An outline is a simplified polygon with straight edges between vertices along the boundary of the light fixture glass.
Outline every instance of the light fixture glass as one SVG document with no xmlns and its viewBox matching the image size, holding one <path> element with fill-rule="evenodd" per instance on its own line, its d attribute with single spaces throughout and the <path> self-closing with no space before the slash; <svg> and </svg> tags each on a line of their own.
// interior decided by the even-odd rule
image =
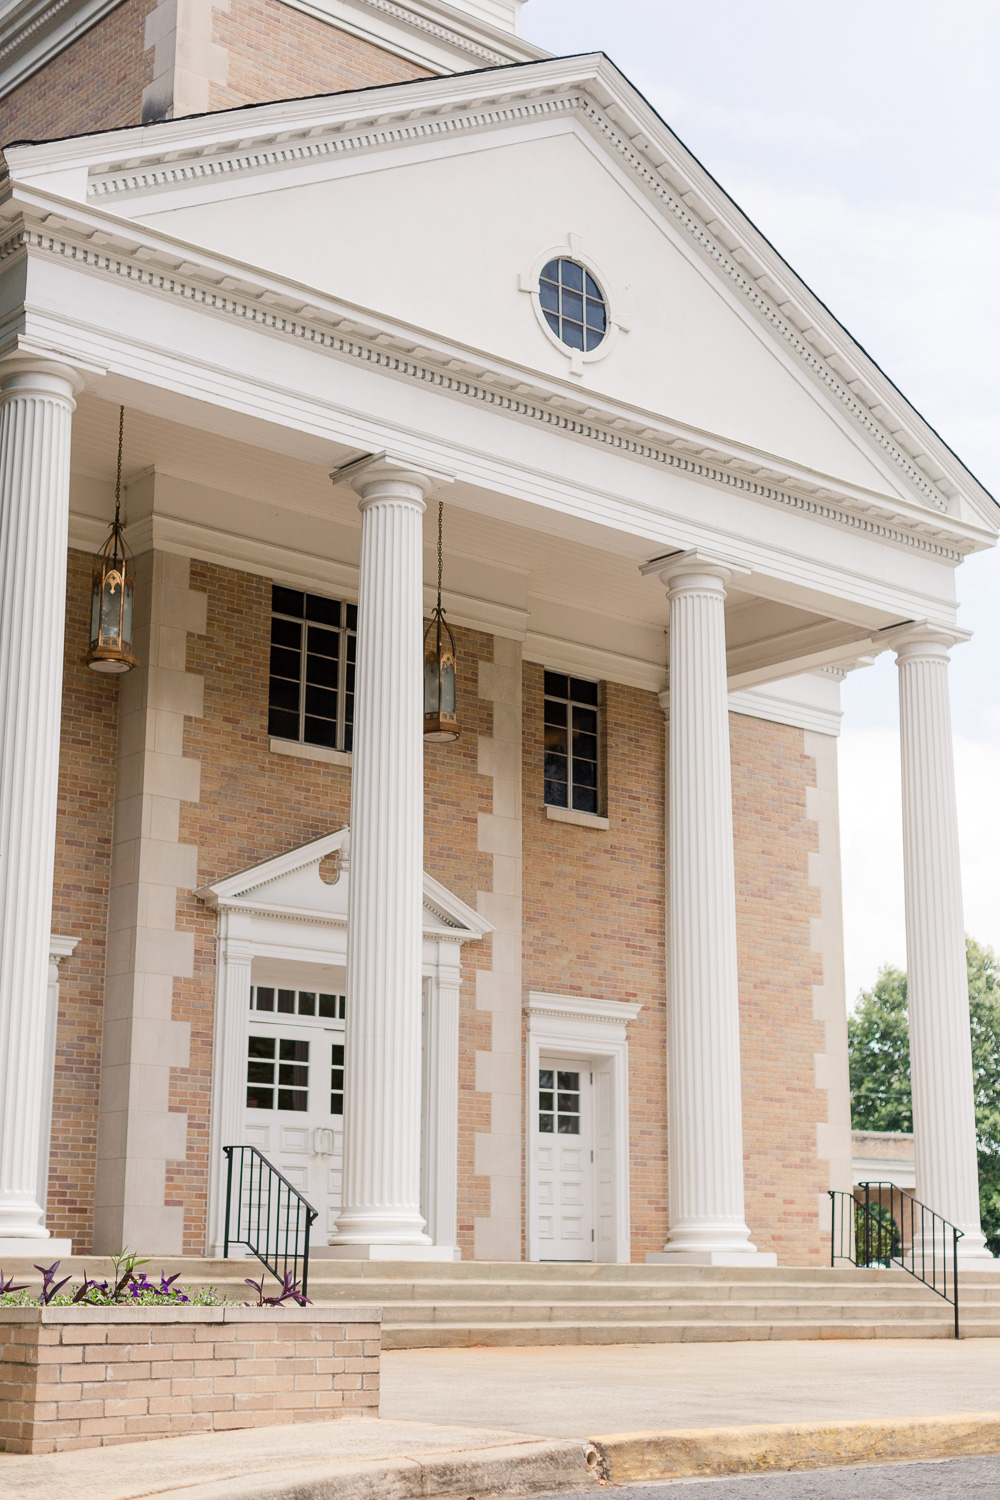
<svg viewBox="0 0 1000 1500">
<path fill-rule="evenodd" d="M 132 571 L 132 555 L 125 542 L 120 503 L 124 420 L 124 405 L 120 410 L 115 509 L 115 515 L 107 540 L 95 560 L 92 582 L 90 648 L 84 660 L 92 670 L 105 674 L 122 674 L 139 664 L 131 651 L 134 607 L 134 579 Z"/>
<path fill-rule="evenodd" d="M 425 631 L 424 686 L 424 739 L 433 742 L 455 741 L 462 733 L 457 718 L 456 652 L 453 634 L 445 618 L 442 606 L 443 526 L 443 503 L 439 502 L 438 525 L 438 561 L 437 602 Z"/>
</svg>

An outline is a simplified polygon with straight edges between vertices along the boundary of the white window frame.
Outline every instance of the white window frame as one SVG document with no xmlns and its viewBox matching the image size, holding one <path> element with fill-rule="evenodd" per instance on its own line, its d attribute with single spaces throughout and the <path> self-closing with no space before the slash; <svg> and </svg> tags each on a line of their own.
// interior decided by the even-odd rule
<svg viewBox="0 0 1000 1500">
<path fill-rule="evenodd" d="M 613 1264 L 631 1262 L 629 1161 L 628 1050 L 627 1025 L 641 1013 L 642 1004 L 531 991 L 523 1001 L 528 1023 L 526 1052 L 527 1234 L 527 1260 L 542 1260 L 542 1248 L 536 1224 L 537 1191 L 533 1180 L 538 1139 L 538 1078 L 541 1056 L 583 1060 L 610 1071 L 612 1088 L 614 1203 Z"/>
</svg>

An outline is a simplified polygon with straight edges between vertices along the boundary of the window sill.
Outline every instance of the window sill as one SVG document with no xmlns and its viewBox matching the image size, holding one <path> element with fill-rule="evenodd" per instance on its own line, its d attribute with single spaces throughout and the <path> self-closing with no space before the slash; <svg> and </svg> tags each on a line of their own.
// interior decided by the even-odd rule
<svg viewBox="0 0 1000 1500">
<path fill-rule="evenodd" d="M 545 810 L 546 817 L 550 820 L 570 824 L 577 826 L 605 830 L 609 829 L 609 817 L 546 805 Z"/>
<path fill-rule="evenodd" d="M 353 759 L 352 752 L 344 752 L 321 746 L 316 746 L 294 741 L 271 738 L 269 742 L 269 749 L 271 753 L 304 760 L 351 768 Z"/>
</svg>

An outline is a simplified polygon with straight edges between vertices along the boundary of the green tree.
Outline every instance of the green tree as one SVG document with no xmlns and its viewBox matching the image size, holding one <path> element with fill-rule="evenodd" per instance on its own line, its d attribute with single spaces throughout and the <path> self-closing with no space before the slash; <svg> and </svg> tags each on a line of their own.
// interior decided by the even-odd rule
<svg viewBox="0 0 1000 1500">
<path fill-rule="evenodd" d="M 848 1023 L 853 1128 L 886 1131 L 912 1131 L 912 1118 L 906 976 L 901 969 L 885 964 L 871 990 L 863 990 Z M 1000 959 L 991 948 L 966 938 L 982 1225 L 992 1252 L 1000 1254 Z"/>
</svg>

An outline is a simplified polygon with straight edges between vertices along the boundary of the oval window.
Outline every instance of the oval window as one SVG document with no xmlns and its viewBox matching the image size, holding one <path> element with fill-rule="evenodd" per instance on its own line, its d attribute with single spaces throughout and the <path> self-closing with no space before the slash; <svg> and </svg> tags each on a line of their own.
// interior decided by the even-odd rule
<svg viewBox="0 0 1000 1500">
<path fill-rule="evenodd" d="M 607 308 L 605 299 L 597 283 L 582 264 L 570 258 L 563 257 L 550 261 L 541 272 L 539 291 L 541 306 L 547 323 L 558 338 L 569 348 L 585 352 L 595 349 L 604 339 L 607 329 Z"/>
</svg>

